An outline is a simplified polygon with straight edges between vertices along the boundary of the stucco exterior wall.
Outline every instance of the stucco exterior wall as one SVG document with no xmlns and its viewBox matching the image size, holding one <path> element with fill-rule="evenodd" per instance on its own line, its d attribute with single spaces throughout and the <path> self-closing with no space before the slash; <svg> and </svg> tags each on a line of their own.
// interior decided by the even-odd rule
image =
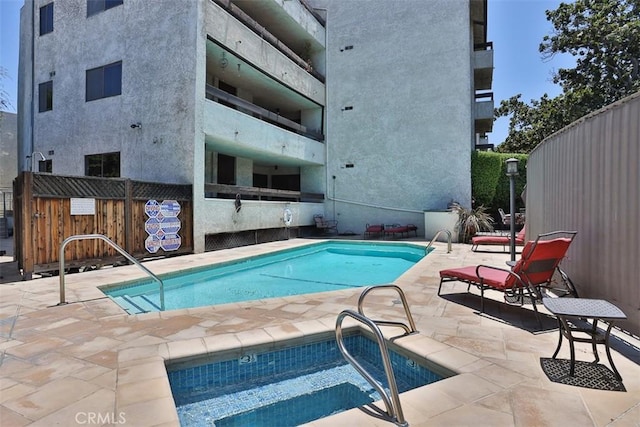
<svg viewBox="0 0 640 427">
<path fill-rule="evenodd" d="M 340 220 L 339 231 L 363 231 L 365 223 L 423 223 L 423 210 L 443 210 L 451 199 L 470 206 L 470 152 L 473 145 L 473 58 L 468 0 L 370 0 L 366 2 L 337 0 L 309 0 L 328 20 L 324 30 L 299 3 L 264 0 L 274 14 L 264 18 L 289 27 L 296 36 L 307 28 L 316 48 L 325 44 L 327 51 L 321 62 L 327 74 L 325 86 L 209 0 L 183 1 L 178 8 L 174 0 L 130 1 L 87 18 L 85 0 L 55 1 L 53 33 L 37 35 L 39 8 L 51 0 L 26 0 L 22 17 L 21 73 L 20 100 L 22 139 L 20 158 L 37 150 L 53 160 L 53 173 L 84 176 L 84 156 L 91 154 L 121 152 L 121 176 L 139 180 L 194 184 L 195 252 L 204 251 L 204 234 L 280 226 L 283 203 L 255 203 L 262 213 L 249 202 L 241 218 L 227 218 L 229 201 L 204 199 L 204 182 L 211 182 L 216 170 L 211 150 L 239 157 L 240 185 L 248 185 L 254 164 L 300 168 L 301 191 L 326 194 L 326 204 L 300 204 L 293 217 L 310 225 L 314 213 Z M 310 99 L 326 106 L 323 120 L 318 109 L 302 111 L 304 125 L 324 126 L 325 142 L 313 141 L 206 99 L 208 35 L 255 66 L 258 72 Z M 85 70 L 105 65 L 122 60 L 122 95 L 85 102 Z M 37 84 L 53 80 L 53 111 L 37 113 Z M 35 50 L 31 56 L 29 36 L 35 24 Z M 29 135 L 33 119 L 34 145 Z"/>
<path fill-rule="evenodd" d="M 464 205 L 470 205 L 470 153 L 473 142 L 472 80 L 469 2 L 441 0 L 432 1 L 414 0 L 397 1 L 369 0 L 364 8 L 362 2 L 325 0 L 312 2 L 327 9 L 327 177 L 330 200 L 326 203 L 327 213 L 334 211 L 341 230 L 363 231 L 365 223 L 423 223 L 423 211 L 444 209 L 452 198 Z"/>
<path fill-rule="evenodd" d="M 53 172 L 84 176 L 84 162 L 78 160 L 89 154 L 121 152 L 121 176 L 158 182 L 191 183 L 193 174 L 193 156 L 195 85 L 195 26 L 183 23 L 195 22 L 197 2 L 186 2 L 180 8 L 168 7 L 173 1 L 159 0 L 151 2 L 126 2 L 122 5 L 87 17 L 86 0 L 67 0 L 54 3 L 54 31 L 40 37 L 38 33 L 39 8 L 49 0 L 36 0 L 36 14 L 34 94 L 34 151 L 40 151 L 53 160 Z M 122 95 L 85 102 L 85 70 L 122 60 Z M 37 110 L 38 83 L 53 80 L 53 110 L 41 113 Z M 129 125 L 140 122 L 142 128 L 132 129 Z M 31 114 L 28 104 L 24 111 L 26 116 Z M 21 60 L 31 61 L 26 54 Z M 30 9 L 29 0 L 24 8 Z"/>
</svg>

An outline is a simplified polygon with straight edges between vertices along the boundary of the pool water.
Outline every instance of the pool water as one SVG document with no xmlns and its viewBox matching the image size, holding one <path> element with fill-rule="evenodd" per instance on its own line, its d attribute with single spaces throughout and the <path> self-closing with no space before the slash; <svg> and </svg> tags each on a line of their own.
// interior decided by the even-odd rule
<svg viewBox="0 0 640 427">
<path fill-rule="evenodd" d="M 222 426 L 294 426 L 370 403 L 381 398 L 366 380 L 350 365 L 345 361 L 334 339 L 259 354 L 249 353 L 236 359 L 185 367 L 168 365 L 168 376 L 178 413 L 181 426 L 185 427 L 209 425 Z M 399 392 L 404 392 L 439 380 L 443 377 L 422 366 L 417 362 L 390 350 L 390 357 Z M 379 348 L 375 342 L 362 335 L 358 334 L 344 337 L 345 346 L 370 374 L 388 389 Z"/>
<path fill-rule="evenodd" d="M 173 273 L 162 278 L 165 290 L 165 309 L 169 310 L 302 294 L 330 291 L 348 288 L 390 283 L 425 256 L 425 248 L 418 245 L 346 242 L 324 242 L 302 247 L 195 270 Z M 149 279 L 130 284 L 101 289 L 130 314 L 160 310 L 160 299 L 158 283 Z"/>
</svg>

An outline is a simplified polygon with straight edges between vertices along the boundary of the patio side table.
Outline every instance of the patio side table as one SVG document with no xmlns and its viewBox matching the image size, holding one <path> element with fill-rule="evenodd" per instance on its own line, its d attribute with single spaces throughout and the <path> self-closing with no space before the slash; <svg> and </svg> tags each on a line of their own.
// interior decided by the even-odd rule
<svg viewBox="0 0 640 427">
<path fill-rule="evenodd" d="M 615 366 L 610 353 L 609 340 L 611 330 L 615 321 L 628 318 L 617 306 L 605 300 L 576 298 L 543 298 L 543 305 L 557 317 L 559 325 L 559 341 L 552 358 L 555 359 L 561 347 L 563 336 L 569 340 L 571 361 L 570 368 L 570 375 L 574 377 L 575 369 L 575 355 L 574 342 L 580 342 L 591 343 L 595 359 L 594 364 L 599 361 L 596 344 L 604 344 L 609 362 L 618 380 L 623 381 Z M 582 328 L 573 323 L 568 319 L 594 319 L 590 328 Z M 598 332 L 597 325 L 599 320 L 608 322 L 608 326 L 604 334 Z M 575 332 L 585 333 L 589 337 L 574 337 Z"/>
</svg>

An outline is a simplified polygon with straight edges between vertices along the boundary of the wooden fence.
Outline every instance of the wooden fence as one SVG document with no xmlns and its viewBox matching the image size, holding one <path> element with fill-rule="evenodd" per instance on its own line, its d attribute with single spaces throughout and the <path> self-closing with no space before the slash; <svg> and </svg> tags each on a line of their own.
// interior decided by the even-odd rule
<svg viewBox="0 0 640 427">
<path fill-rule="evenodd" d="M 191 185 L 175 185 L 132 181 L 127 179 L 68 176 L 22 172 L 14 182 L 15 256 L 26 280 L 31 279 L 32 273 L 58 272 L 60 246 L 66 238 L 74 235 L 103 234 L 137 259 L 193 253 L 193 206 Z M 120 262 L 125 259 L 105 242 L 95 239 L 71 242 L 65 249 L 65 267 L 72 268 L 99 266 Z"/>
</svg>

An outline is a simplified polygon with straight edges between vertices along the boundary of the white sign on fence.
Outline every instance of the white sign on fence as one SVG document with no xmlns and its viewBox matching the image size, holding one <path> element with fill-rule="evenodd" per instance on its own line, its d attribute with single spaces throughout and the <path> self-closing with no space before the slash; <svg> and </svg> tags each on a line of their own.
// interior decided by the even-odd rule
<svg viewBox="0 0 640 427">
<path fill-rule="evenodd" d="M 96 215 L 95 198 L 71 198 L 70 201 L 71 205 L 70 210 L 72 215 Z"/>
</svg>

